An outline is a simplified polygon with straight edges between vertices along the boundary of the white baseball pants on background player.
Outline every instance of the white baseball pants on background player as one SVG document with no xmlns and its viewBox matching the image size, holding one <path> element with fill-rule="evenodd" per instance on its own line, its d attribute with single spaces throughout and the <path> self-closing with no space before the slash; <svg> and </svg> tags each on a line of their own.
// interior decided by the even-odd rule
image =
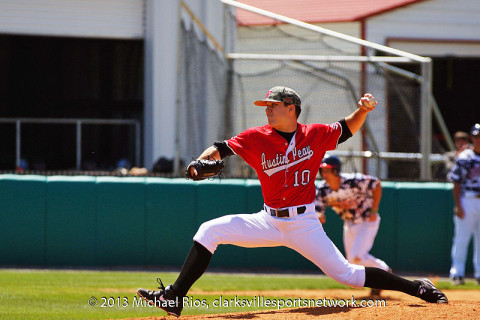
<svg viewBox="0 0 480 320">
<path fill-rule="evenodd" d="M 345 221 L 344 224 L 344 231 L 343 238 L 346 257 L 350 262 L 368 267 L 374 267 L 389 271 L 389 266 L 383 261 L 368 253 L 372 248 L 380 223 L 380 216 L 374 222 L 367 221 L 357 224 Z"/>
<path fill-rule="evenodd" d="M 352 264 L 347 261 L 326 234 L 315 212 L 314 203 L 306 205 L 306 212 L 291 218 L 279 218 L 272 216 L 264 210 L 254 214 L 244 214 L 228 215 L 208 221 L 202 224 L 193 239 L 201 244 L 213 254 L 219 244 L 230 244 L 245 247 L 268 247 L 285 246 L 298 252 L 311 261 L 328 276 L 341 283 L 352 287 L 359 288 L 363 287 L 365 282 L 365 271 L 364 266 Z"/>
<path fill-rule="evenodd" d="M 465 268 L 469 243 L 473 234 L 474 244 L 473 248 L 474 252 L 473 256 L 474 276 L 476 279 L 480 278 L 480 199 L 473 195 L 473 196 L 466 195 L 461 198 L 461 202 L 465 215 L 463 219 L 461 219 L 455 215 L 454 218 L 454 225 L 455 225 L 453 242 L 451 254 L 452 260 L 452 265 L 450 271 L 450 276 L 452 277 L 456 276 L 463 277 L 465 276 Z"/>
</svg>

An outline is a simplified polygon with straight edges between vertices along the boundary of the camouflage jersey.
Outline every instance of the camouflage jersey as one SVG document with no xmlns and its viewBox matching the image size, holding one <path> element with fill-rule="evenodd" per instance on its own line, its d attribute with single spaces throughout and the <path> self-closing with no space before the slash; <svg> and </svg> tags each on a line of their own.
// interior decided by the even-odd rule
<svg viewBox="0 0 480 320">
<path fill-rule="evenodd" d="M 475 153 L 472 149 L 467 149 L 460 153 L 455 162 L 449 173 L 448 172 L 447 178 L 451 181 L 458 182 L 461 186 L 461 195 L 463 196 L 467 195 L 480 196 L 480 155 Z"/>
<path fill-rule="evenodd" d="M 338 190 L 332 190 L 327 183 L 323 180 L 317 185 L 317 193 L 315 203 L 317 213 L 318 212 L 324 213 L 328 205 L 345 221 L 356 224 L 364 222 L 371 214 L 371 208 L 373 204 L 373 200 L 372 193 L 379 182 L 378 178 L 360 173 L 340 173 L 341 184 Z"/>
</svg>

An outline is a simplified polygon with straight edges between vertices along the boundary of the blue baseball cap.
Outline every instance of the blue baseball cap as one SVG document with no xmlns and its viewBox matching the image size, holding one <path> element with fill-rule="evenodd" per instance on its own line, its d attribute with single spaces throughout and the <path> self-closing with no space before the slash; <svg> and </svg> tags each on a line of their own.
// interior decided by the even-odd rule
<svg viewBox="0 0 480 320">
<path fill-rule="evenodd" d="M 478 123 L 477 123 L 473 125 L 470 131 L 470 135 L 472 136 L 476 136 L 480 135 L 480 124 Z"/>
</svg>

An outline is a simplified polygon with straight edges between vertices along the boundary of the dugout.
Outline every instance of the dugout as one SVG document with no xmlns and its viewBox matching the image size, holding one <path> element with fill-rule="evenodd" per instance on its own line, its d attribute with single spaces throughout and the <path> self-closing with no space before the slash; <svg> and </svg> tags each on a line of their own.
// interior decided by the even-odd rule
<svg viewBox="0 0 480 320">
<path fill-rule="evenodd" d="M 82 131 L 82 167 L 85 162 L 88 170 L 95 164 L 102 169 L 114 169 L 119 159 L 128 160 L 131 165 L 151 168 L 156 160 L 162 157 L 172 158 L 174 154 L 176 89 L 178 44 L 178 28 L 180 1 L 134 0 L 77 0 L 67 1 L 57 0 L 38 2 L 21 0 L 0 2 L 0 97 L 0 118 L 15 119 L 19 117 L 46 118 L 132 119 L 141 123 L 141 136 L 131 134 L 133 129 L 116 126 L 90 126 Z M 23 160 L 37 169 L 58 170 L 75 169 L 75 126 L 54 124 L 55 125 L 24 124 L 22 128 L 21 151 Z M 222 39 L 222 3 L 215 1 L 186 0 L 190 7 L 218 38 Z M 0 161 L 0 169 L 12 169 L 20 164 L 15 153 L 15 123 L 0 124 L 0 133 L 4 154 Z M 138 146 L 136 139 L 141 139 L 140 161 L 132 150 Z"/>
<path fill-rule="evenodd" d="M 141 123 L 143 116 L 143 58 L 144 54 L 143 41 L 134 39 L 113 39 L 12 35 L 0 34 L 0 95 L 2 102 L 0 117 L 16 119 L 28 118 L 41 119 L 135 119 Z M 76 152 L 77 128 L 75 123 L 34 123 L 22 122 L 20 135 L 21 147 L 21 156 L 30 170 L 74 170 L 76 166 Z M 135 164 L 135 131 L 131 126 L 100 124 L 83 125 L 80 135 L 82 152 L 81 164 L 84 170 L 114 170 L 119 159 L 127 159 L 131 164 Z M 16 123 L 0 123 L 0 142 L 3 154 L 0 160 L 0 170 L 15 170 L 16 142 Z"/>
</svg>

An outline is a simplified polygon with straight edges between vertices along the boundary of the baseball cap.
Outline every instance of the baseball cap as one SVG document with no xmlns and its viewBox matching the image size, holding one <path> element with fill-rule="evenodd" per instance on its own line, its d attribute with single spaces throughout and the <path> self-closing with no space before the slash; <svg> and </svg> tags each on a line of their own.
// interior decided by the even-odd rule
<svg viewBox="0 0 480 320">
<path fill-rule="evenodd" d="M 268 102 L 284 102 L 288 104 L 292 104 L 299 107 L 301 106 L 301 100 L 297 93 L 293 89 L 283 86 L 275 86 L 268 91 L 265 99 L 255 101 L 254 104 L 258 106 L 266 106 Z"/>
<path fill-rule="evenodd" d="M 340 170 L 341 165 L 341 161 L 340 158 L 334 155 L 325 155 L 320 166 L 320 168 L 335 168 L 339 170 Z"/>
<path fill-rule="evenodd" d="M 468 133 L 467 133 L 463 131 L 456 131 L 454 135 L 454 139 L 463 139 L 468 140 L 469 138 L 469 137 Z"/>
<path fill-rule="evenodd" d="M 480 135 L 480 124 L 478 123 L 477 123 L 473 125 L 470 131 L 470 135 L 475 136 L 476 136 Z"/>
</svg>

